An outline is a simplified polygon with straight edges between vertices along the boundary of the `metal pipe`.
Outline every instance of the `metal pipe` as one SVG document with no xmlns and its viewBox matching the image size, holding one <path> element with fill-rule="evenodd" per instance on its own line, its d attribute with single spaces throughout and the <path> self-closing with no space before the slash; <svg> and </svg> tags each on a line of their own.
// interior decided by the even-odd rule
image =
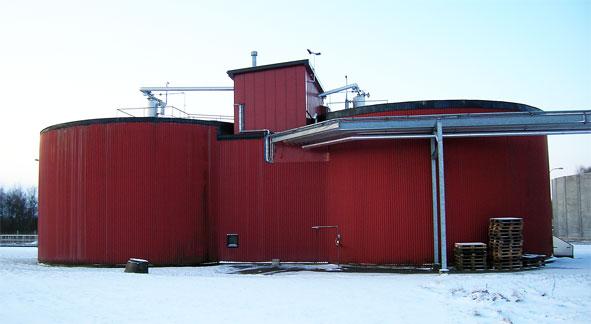
<svg viewBox="0 0 591 324">
<path fill-rule="evenodd" d="M 318 95 L 321 98 L 323 98 L 329 95 L 343 91 L 350 89 L 356 91 L 360 89 L 356 83 L 352 83 L 352 84 L 347 85 L 337 88 L 324 92 Z"/>
<path fill-rule="evenodd" d="M 303 149 L 309 149 L 324 146 L 342 143 L 353 141 L 364 140 L 376 140 L 399 139 L 410 139 L 433 138 L 435 135 L 427 134 L 410 134 L 408 135 L 367 135 L 351 136 L 343 138 L 316 143 L 302 146 Z"/>
<path fill-rule="evenodd" d="M 239 104 L 238 107 L 238 125 L 239 133 L 242 133 L 244 130 L 244 104 Z"/>
<path fill-rule="evenodd" d="M 161 106 L 160 101 L 154 98 L 150 97 L 148 99 L 149 102 L 148 117 L 157 117 L 158 115 L 158 107 L 160 107 Z"/>
<path fill-rule="evenodd" d="M 440 236 L 441 258 L 441 267 L 440 272 L 448 272 L 447 263 L 447 255 L 446 232 L 446 221 L 445 198 L 444 166 L 443 143 L 443 139 L 442 124 L 439 119 L 436 124 L 438 166 L 439 196 L 439 205 L 440 227 Z"/>
<path fill-rule="evenodd" d="M 390 135 L 362 135 L 352 136 L 305 145 L 302 146 L 303 149 L 309 149 L 324 146 L 359 140 L 374 140 L 397 139 L 433 138 L 436 135 L 424 134 L 417 134 L 397 135 L 394 134 Z M 591 132 L 586 130 L 582 130 L 580 131 L 543 131 L 521 132 L 501 132 L 479 133 L 444 134 L 443 137 L 455 138 L 470 137 L 520 136 L 534 136 L 557 135 L 565 135 L 588 134 Z"/>
<path fill-rule="evenodd" d="M 256 67 L 257 65 L 257 58 L 258 52 L 256 51 L 251 51 L 252 65 L 252 67 Z"/>
<path fill-rule="evenodd" d="M 534 136 L 557 135 L 568 135 L 587 134 L 591 133 L 591 130 L 572 130 L 570 131 L 521 131 L 499 132 L 494 132 L 472 133 L 462 133 L 448 134 L 444 134 L 443 137 L 455 138 L 466 137 L 484 137 L 507 136 Z"/>
<path fill-rule="evenodd" d="M 271 163 L 273 162 L 273 145 L 270 138 L 271 132 L 269 129 L 245 130 L 245 120 L 244 122 L 245 115 L 245 104 L 238 104 L 239 116 L 238 124 L 239 130 L 239 134 L 259 132 L 264 132 L 264 158 L 266 162 Z"/>
<path fill-rule="evenodd" d="M 213 86 L 206 86 L 202 87 L 140 87 L 140 91 L 144 93 L 149 93 L 153 91 L 160 91 L 164 92 L 171 91 L 233 91 L 235 87 Z"/>
<path fill-rule="evenodd" d="M 439 237 L 438 222 L 437 196 L 438 194 L 437 185 L 436 168 L 436 148 L 435 139 L 431 137 L 430 144 L 431 171 L 432 185 L 432 200 L 433 222 L 433 232 L 434 254 L 434 260 L 433 262 L 434 266 L 439 264 L 439 242 L 438 235 Z"/>
</svg>

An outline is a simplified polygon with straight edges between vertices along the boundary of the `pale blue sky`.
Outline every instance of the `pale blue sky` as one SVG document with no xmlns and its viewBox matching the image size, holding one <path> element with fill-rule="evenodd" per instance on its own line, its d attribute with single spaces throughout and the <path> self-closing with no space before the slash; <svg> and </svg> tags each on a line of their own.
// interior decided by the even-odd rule
<svg viewBox="0 0 591 324">
<path fill-rule="evenodd" d="M 146 106 L 145 100 L 138 91 L 139 86 L 166 84 L 203 86 L 232 84 L 225 70 L 250 66 L 250 50 L 259 50 L 259 65 L 307 58 L 306 47 L 323 53 L 316 61 L 318 76 L 326 89 L 343 85 L 345 74 L 372 94 L 372 98 L 396 101 L 440 99 L 484 99 L 520 102 L 548 110 L 591 109 L 591 1 L 268 1 L 62 1 L 3 1 L 0 5 L 0 86 L 2 90 L 2 116 L 0 120 L 0 185 L 36 185 L 39 130 L 50 125 L 73 120 L 116 116 L 116 108 Z M 571 174 L 578 165 L 591 165 L 591 135 L 550 137 L 550 167 L 564 167 L 565 171 L 554 171 L 551 176 Z M 231 114 L 232 96 L 220 93 L 191 95 L 186 98 L 187 109 L 192 112 Z M 178 96 L 175 105 L 183 106 Z"/>
</svg>

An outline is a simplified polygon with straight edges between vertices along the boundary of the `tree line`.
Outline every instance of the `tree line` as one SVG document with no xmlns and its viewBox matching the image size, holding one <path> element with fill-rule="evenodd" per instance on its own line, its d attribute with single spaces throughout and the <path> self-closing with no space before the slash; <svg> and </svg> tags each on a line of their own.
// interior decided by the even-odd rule
<svg viewBox="0 0 591 324">
<path fill-rule="evenodd" d="M 0 234 L 37 234 L 38 212 L 38 204 L 37 189 L 33 187 L 25 189 L 17 187 L 7 189 L 0 187 Z"/>
</svg>

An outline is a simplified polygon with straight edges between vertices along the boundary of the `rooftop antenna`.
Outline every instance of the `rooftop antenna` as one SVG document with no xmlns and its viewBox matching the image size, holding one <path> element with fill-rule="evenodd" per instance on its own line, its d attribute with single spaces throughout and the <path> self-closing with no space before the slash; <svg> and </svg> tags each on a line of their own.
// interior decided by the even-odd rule
<svg viewBox="0 0 591 324">
<path fill-rule="evenodd" d="M 321 52 L 316 52 L 312 51 L 309 49 L 307 49 L 308 54 L 312 56 L 313 57 L 313 61 L 312 68 L 315 69 L 315 60 L 316 56 L 317 56 L 321 55 Z"/>
<path fill-rule="evenodd" d="M 348 95 L 348 91 L 345 91 L 345 109 L 348 109 L 349 107 Z M 348 77 L 349 76 L 345 75 L 345 86 L 348 86 Z"/>
<path fill-rule="evenodd" d="M 166 114 L 165 113 L 165 108 L 168 104 L 168 91 L 166 91 L 165 96 L 165 107 L 162 108 L 162 115 Z M 166 86 L 164 87 L 168 88 L 170 83 L 169 81 L 166 81 Z"/>
</svg>

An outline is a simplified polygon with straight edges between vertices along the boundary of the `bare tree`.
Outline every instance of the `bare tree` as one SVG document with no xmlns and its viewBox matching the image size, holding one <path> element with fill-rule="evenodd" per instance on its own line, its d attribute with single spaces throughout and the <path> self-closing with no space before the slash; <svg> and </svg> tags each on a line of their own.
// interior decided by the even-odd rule
<svg viewBox="0 0 591 324">
<path fill-rule="evenodd" d="M 16 187 L 5 191 L 3 188 L 0 188 L 0 234 L 29 234 L 37 232 L 37 198 L 36 189 L 32 188 L 25 190 L 19 187 Z"/>
</svg>

